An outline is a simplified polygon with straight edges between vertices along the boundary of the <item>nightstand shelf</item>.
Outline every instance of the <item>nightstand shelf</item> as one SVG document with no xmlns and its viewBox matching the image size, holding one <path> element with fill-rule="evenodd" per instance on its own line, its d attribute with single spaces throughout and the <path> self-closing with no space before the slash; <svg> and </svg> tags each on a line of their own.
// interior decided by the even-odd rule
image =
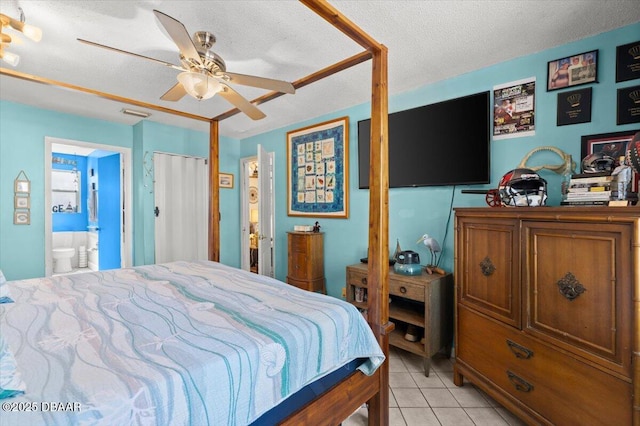
<svg viewBox="0 0 640 426">
<path fill-rule="evenodd" d="M 421 356 L 424 360 L 424 367 L 425 375 L 429 376 L 431 357 L 443 349 L 448 357 L 450 356 L 453 339 L 453 280 L 451 274 L 443 275 L 429 275 L 425 273 L 418 276 L 408 276 L 397 274 L 390 269 L 389 274 L 389 293 L 391 301 L 389 305 L 389 320 L 397 325 L 395 329 L 389 336 L 389 344 Z M 359 309 L 366 315 L 367 264 L 355 264 L 347 267 L 346 272 L 347 277 L 346 294 L 347 300 Z M 417 342 L 412 342 L 404 338 L 408 325 L 414 325 L 425 331 L 424 335 L 420 335 Z"/>
</svg>

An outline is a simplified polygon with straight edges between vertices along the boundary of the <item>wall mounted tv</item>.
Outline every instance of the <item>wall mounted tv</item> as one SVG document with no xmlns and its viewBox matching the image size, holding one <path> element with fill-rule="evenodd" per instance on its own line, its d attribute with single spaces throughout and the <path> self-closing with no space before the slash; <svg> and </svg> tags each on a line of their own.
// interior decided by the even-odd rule
<svg viewBox="0 0 640 426">
<path fill-rule="evenodd" d="M 468 184 L 485 184 L 490 182 L 490 92 L 488 91 L 390 114 L 389 115 L 389 188 Z M 358 141 L 359 189 L 369 188 L 369 171 L 370 119 L 358 121 Z"/>
</svg>

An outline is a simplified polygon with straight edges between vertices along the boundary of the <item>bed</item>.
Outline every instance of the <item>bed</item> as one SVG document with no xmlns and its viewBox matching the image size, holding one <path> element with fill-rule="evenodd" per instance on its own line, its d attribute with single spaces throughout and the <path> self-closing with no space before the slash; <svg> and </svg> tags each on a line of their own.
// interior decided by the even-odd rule
<svg viewBox="0 0 640 426">
<path fill-rule="evenodd" d="M 277 280 L 209 261 L 189 262 L 181 261 L 126 269 L 8 282 L 9 296 L 15 302 L 1 304 L 0 333 L 13 353 L 18 373 L 25 385 L 24 392 L 2 402 L 11 404 L 0 415 L 3 425 L 139 424 L 250 425 L 278 404 L 287 407 L 289 398 L 304 387 L 358 359 L 356 369 L 370 376 L 384 360 L 384 355 L 367 323 L 355 307 L 338 299 L 298 289 Z"/>
<path fill-rule="evenodd" d="M 394 329 L 388 318 L 388 255 L 389 251 L 388 230 L 388 98 L 387 87 L 388 49 L 373 38 L 324 0 L 300 0 L 300 2 L 363 48 L 362 52 L 297 80 L 293 84 L 296 90 L 368 60 L 372 60 L 370 171 L 368 238 L 368 271 L 367 284 L 368 292 L 367 321 L 384 354 L 388 354 L 388 335 Z M 317 425 L 337 425 L 366 401 L 368 408 L 368 425 L 389 424 L 388 362 L 384 361 L 371 376 L 357 370 L 343 377 L 326 391 L 319 394 L 297 411 L 278 422 L 284 425 L 312 424 Z M 209 260 L 220 261 L 220 218 L 219 179 L 219 122 L 238 113 L 237 108 L 212 118 L 188 115 L 183 112 L 95 90 L 1 68 L 1 74 L 39 84 L 52 85 L 140 107 L 209 122 L 210 134 L 209 143 Z M 279 92 L 272 92 L 250 101 L 257 105 L 273 100 L 284 94 Z"/>
</svg>

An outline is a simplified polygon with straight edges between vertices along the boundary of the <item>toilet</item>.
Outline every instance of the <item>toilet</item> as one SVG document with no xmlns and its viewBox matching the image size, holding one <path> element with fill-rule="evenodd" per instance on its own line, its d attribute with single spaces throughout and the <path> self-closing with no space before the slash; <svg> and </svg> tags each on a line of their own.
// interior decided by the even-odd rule
<svg viewBox="0 0 640 426">
<path fill-rule="evenodd" d="M 64 273 L 72 271 L 71 263 L 71 259 L 75 253 L 75 248 L 56 248 L 51 251 L 53 252 L 52 256 L 54 261 L 53 273 Z"/>
</svg>

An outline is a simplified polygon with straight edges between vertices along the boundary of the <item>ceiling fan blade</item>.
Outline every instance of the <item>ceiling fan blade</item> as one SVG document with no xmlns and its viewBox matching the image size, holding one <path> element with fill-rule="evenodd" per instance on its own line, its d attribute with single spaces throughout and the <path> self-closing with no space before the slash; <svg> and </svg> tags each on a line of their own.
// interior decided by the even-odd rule
<svg viewBox="0 0 640 426">
<path fill-rule="evenodd" d="M 267 116 L 264 113 L 237 92 L 230 87 L 223 84 L 224 90 L 217 93 L 231 103 L 241 111 L 254 120 L 258 120 Z"/>
<path fill-rule="evenodd" d="M 248 75 L 227 72 L 223 73 L 230 78 L 229 82 L 244 85 L 261 88 L 272 90 L 283 93 L 295 94 L 295 89 L 292 83 L 284 81 Z"/>
<path fill-rule="evenodd" d="M 157 10 L 153 10 L 156 16 L 179 49 L 180 53 L 187 59 L 193 59 L 198 65 L 203 65 L 198 52 L 185 26 L 179 21 Z"/>
<path fill-rule="evenodd" d="M 133 56 L 152 61 L 172 68 L 181 71 L 185 71 L 185 69 L 181 67 L 168 62 L 142 55 L 126 51 L 112 47 L 104 45 L 90 41 L 78 38 L 77 40 L 83 43 L 94 46 L 114 51 L 120 53 L 122 53 Z"/>
<path fill-rule="evenodd" d="M 177 101 L 184 97 L 187 93 L 183 85 L 179 81 L 163 95 L 160 99 L 167 101 Z"/>
</svg>

